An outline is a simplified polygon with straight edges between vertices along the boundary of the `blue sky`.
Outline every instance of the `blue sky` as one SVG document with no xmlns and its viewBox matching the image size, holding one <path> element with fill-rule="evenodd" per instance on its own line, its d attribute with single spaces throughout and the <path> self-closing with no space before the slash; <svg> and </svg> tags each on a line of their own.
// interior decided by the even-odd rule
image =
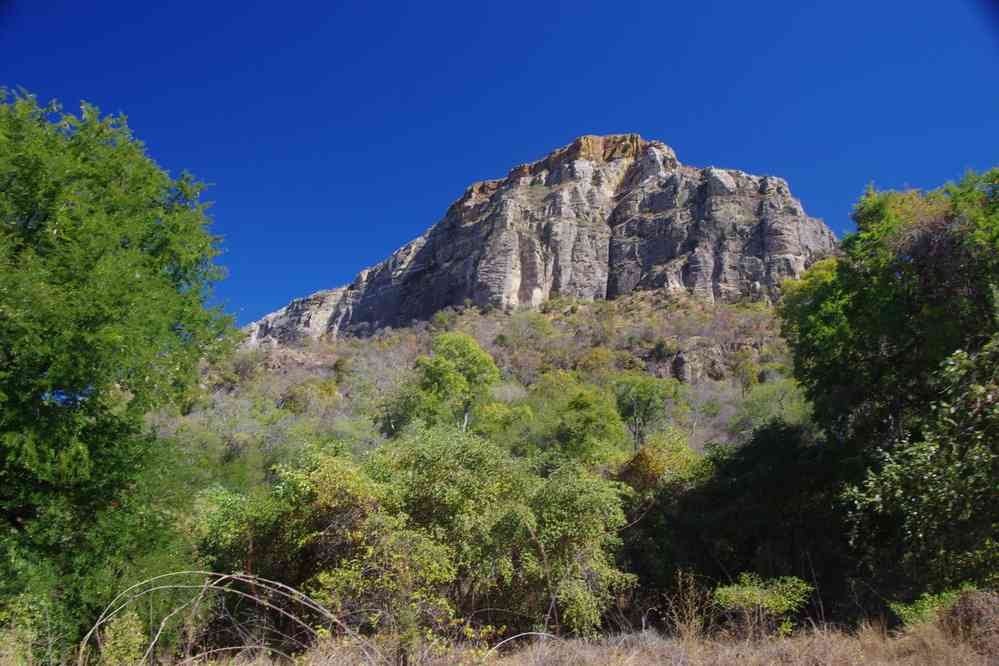
<svg viewBox="0 0 999 666">
<path fill-rule="evenodd" d="M 886 188 L 935 186 L 968 170 L 999 165 L 999 16 L 987 2 L 711 2 L 354 2 L 80 2 L 0 1 L 0 86 L 22 86 L 45 100 L 56 98 L 73 109 L 84 98 L 108 112 L 123 112 L 156 161 L 175 174 L 184 168 L 212 184 L 214 231 L 224 237 L 229 276 L 216 293 L 243 324 L 301 295 L 347 283 L 362 267 L 376 262 L 433 224 L 471 181 L 502 176 L 515 165 L 535 159 L 583 134 L 634 132 L 669 143 L 685 164 L 722 166 L 785 177 L 809 214 L 823 218 L 840 235 L 851 228 L 848 212 L 869 181 Z"/>
</svg>

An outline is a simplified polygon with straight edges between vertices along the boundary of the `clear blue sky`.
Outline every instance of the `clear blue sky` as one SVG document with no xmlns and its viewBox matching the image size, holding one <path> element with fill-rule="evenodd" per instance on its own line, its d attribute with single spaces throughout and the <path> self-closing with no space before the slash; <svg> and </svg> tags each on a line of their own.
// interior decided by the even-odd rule
<svg viewBox="0 0 999 666">
<path fill-rule="evenodd" d="M 73 109 L 84 98 L 108 112 L 124 112 L 154 158 L 174 174 L 185 168 L 213 185 L 215 231 L 224 237 L 229 277 L 216 291 L 242 324 L 307 293 L 344 284 L 439 219 L 452 201 L 474 180 L 503 176 L 511 166 L 533 160 L 583 134 L 633 132 L 671 144 L 685 164 L 723 166 L 786 177 L 809 213 L 824 218 L 839 235 L 850 229 L 850 207 L 866 185 L 929 187 L 999 163 L 999 26 L 993 6 L 983 1 L 695 2 L 264 2 L 176 1 L 168 2 L 0 0 L 0 86 L 22 86 L 45 100 L 56 97 Z"/>
</svg>

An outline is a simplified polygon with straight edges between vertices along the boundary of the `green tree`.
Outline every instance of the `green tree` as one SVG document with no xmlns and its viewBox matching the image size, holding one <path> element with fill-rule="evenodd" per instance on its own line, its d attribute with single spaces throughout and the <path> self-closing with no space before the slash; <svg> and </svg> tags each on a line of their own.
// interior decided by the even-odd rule
<svg viewBox="0 0 999 666">
<path fill-rule="evenodd" d="M 910 580 L 920 587 L 940 591 L 969 580 L 984 587 L 999 585 L 999 399 L 999 336 L 994 337 L 979 353 L 955 352 L 936 375 L 940 396 L 927 412 L 919 435 L 906 435 L 879 450 L 879 465 L 868 472 L 864 481 L 851 489 L 847 496 L 854 502 L 854 540 L 864 548 L 868 563 L 900 562 Z M 871 539 L 870 534 L 881 534 L 882 539 Z"/>
<path fill-rule="evenodd" d="M 621 500 L 622 488 L 617 484 L 601 478 L 572 462 L 555 470 L 530 498 L 531 513 L 521 525 L 525 541 L 536 549 L 524 564 L 524 587 L 521 593 L 531 602 L 535 616 L 545 613 L 546 624 L 554 623 L 556 629 L 563 627 L 576 634 L 588 635 L 595 632 L 615 596 L 634 585 L 636 576 L 618 570 L 615 557 L 620 541 L 618 534 L 626 522 Z M 537 594 L 537 590 L 547 590 L 548 598 Z"/>
<path fill-rule="evenodd" d="M 612 461 L 626 438 L 623 425 L 612 400 L 605 393 L 595 386 L 583 384 L 573 387 L 559 406 L 553 431 L 548 435 L 548 449 L 558 458 L 568 458 L 591 466 Z"/>
<path fill-rule="evenodd" d="M 886 434 L 900 435 L 912 411 L 917 413 L 934 398 L 930 378 L 940 363 L 957 349 L 978 350 L 996 329 L 996 296 L 999 283 L 999 168 L 981 175 L 969 174 L 961 182 L 931 192 L 866 192 L 852 214 L 859 230 L 843 239 L 842 256 L 817 263 L 799 281 L 787 283 L 781 308 L 782 330 L 793 353 L 796 375 L 814 404 L 817 419 L 843 437 L 854 435 L 869 444 Z"/>
<path fill-rule="evenodd" d="M 732 367 L 733 374 L 742 389 L 743 397 L 754 386 L 759 383 L 759 375 L 761 370 L 755 354 L 749 349 L 740 349 L 734 356 Z"/>
<path fill-rule="evenodd" d="M 869 578 L 879 581 L 881 595 L 905 598 L 970 577 L 978 581 L 993 580 L 996 563 L 994 498 L 997 478 L 988 405 L 992 351 L 981 352 L 999 330 L 999 168 L 929 192 L 867 192 L 853 211 L 858 231 L 842 241 L 842 256 L 817 263 L 800 281 L 787 283 L 781 308 L 782 328 L 793 354 L 795 375 L 814 404 L 815 419 L 851 461 L 841 478 L 853 507 L 853 546 Z"/>
<path fill-rule="evenodd" d="M 752 437 L 753 432 L 775 419 L 790 425 L 806 425 L 811 417 L 811 406 L 797 382 L 789 377 L 779 376 L 770 381 L 755 384 L 748 388 L 736 406 L 736 411 L 728 425 L 728 432 L 739 441 L 744 441 Z"/>
<path fill-rule="evenodd" d="M 524 404 L 512 405 L 503 402 L 493 401 L 480 403 L 476 408 L 473 419 L 474 426 L 471 431 L 490 440 L 502 443 L 505 437 L 512 433 L 516 435 L 518 429 L 523 430 L 524 426 L 533 420 L 533 413 L 530 407 Z"/>
<path fill-rule="evenodd" d="M 411 530 L 408 517 L 397 511 L 389 489 L 346 458 L 322 452 L 308 457 L 300 467 L 278 467 L 276 484 L 249 494 L 215 488 L 200 494 L 194 524 L 200 552 L 214 571 L 243 571 L 308 591 L 351 627 L 368 632 L 387 631 L 408 642 L 418 636 L 420 628 L 440 628 L 452 617 L 452 609 L 444 594 L 455 575 L 454 554 L 449 542 L 433 540 L 426 532 Z M 306 607 L 278 596 L 268 599 L 271 625 L 293 645 L 308 638 L 285 613 L 308 620 Z M 243 621 L 258 621 L 259 607 L 247 607 L 237 595 L 224 598 L 224 613 Z M 238 641 L 238 636 L 222 636 L 216 639 Z"/>
<path fill-rule="evenodd" d="M 679 401 L 680 383 L 672 379 L 662 379 L 640 372 L 623 373 L 613 380 L 612 384 L 619 412 L 633 437 L 636 453 L 652 429 L 666 420 L 666 403 Z"/>
<path fill-rule="evenodd" d="M 509 549 L 515 547 L 505 534 L 504 524 L 518 521 L 524 510 L 524 500 L 531 495 L 538 482 L 523 460 L 516 460 L 500 446 L 474 435 L 462 432 L 453 426 L 442 425 L 431 428 L 416 428 L 405 433 L 397 442 L 377 450 L 367 466 L 369 474 L 387 487 L 387 501 L 392 510 L 407 514 L 410 524 L 423 530 L 439 543 L 447 544 L 457 573 L 451 596 L 460 612 L 470 612 L 508 576 L 511 564 Z"/>
<path fill-rule="evenodd" d="M 621 457 L 628 438 L 627 432 L 608 391 L 592 384 L 581 382 L 575 373 L 559 370 L 545 373 L 531 388 L 526 398 L 512 405 L 509 414 L 510 418 L 505 428 L 487 434 L 519 456 L 532 457 L 551 470 L 570 459 L 590 466 L 610 463 Z"/>
<path fill-rule="evenodd" d="M 637 453 L 624 465 L 619 474 L 620 479 L 640 493 L 649 494 L 669 485 L 677 489 L 696 478 L 705 468 L 703 457 L 689 447 L 685 433 L 677 428 L 669 427 L 667 429 L 652 435 Z"/>
<path fill-rule="evenodd" d="M 185 174 L 174 180 L 151 160 L 122 117 L 101 116 L 97 109 L 84 103 L 80 116 L 62 113 L 56 105 L 40 106 L 32 96 L 0 92 L 0 520 L 5 524 L 0 543 L 5 552 L 0 579 L 25 581 L 32 577 L 26 569 L 48 568 L 52 578 L 74 587 L 58 594 L 68 605 L 95 604 L 112 590 L 81 584 L 100 554 L 118 553 L 107 562 L 132 560 L 151 540 L 131 531 L 144 521 L 124 516 L 133 509 L 142 513 L 127 497 L 155 443 L 143 425 L 143 416 L 155 408 L 182 401 L 195 384 L 200 359 L 219 347 L 231 322 L 219 310 L 206 307 L 210 285 L 221 276 L 212 259 L 218 254 L 217 239 L 207 232 L 206 205 L 199 200 L 204 186 Z"/>
<path fill-rule="evenodd" d="M 851 589 L 857 570 L 849 546 L 845 503 L 839 499 L 845 480 L 855 477 L 857 465 L 845 447 L 832 447 L 817 439 L 813 428 L 792 426 L 775 421 L 758 428 L 749 441 L 738 447 L 710 447 L 704 460 L 698 461 L 685 475 L 658 486 L 653 506 L 626 536 L 629 569 L 641 575 L 643 587 L 669 589 L 677 570 L 692 570 L 715 580 L 729 580 L 737 571 L 753 571 L 765 577 L 791 575 L 814 581 L 823 594 L 831 613 L 856 612 L 856 603 L 872 601 L 863 595 L 869 588 Z"/>
<path fill-rule="evenodd" d="M 500 380 L 500 373 L 491 356 L 480 347 L 472 337 L 463 333 L 449 332 L 436 335 L 432 343 L 432 356 L 420 356 L 415 362 L 415 378 L 402 388 L 399 395 L 389 404 L 383 419 L 383 429 L 389 434 L 398 432 L 411 421 L 419 420 L 428 425 L 451 422 L 459 424 L 462 430 L 467 430 L 474 405 L 488 397 L 488 389 Z"/>
</svg>

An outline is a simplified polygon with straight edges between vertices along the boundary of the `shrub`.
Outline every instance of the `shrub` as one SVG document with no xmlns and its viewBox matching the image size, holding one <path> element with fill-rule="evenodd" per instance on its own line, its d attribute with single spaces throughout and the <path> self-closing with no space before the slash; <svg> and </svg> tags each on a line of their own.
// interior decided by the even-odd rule
<svg viewBox="0 0 999 666">
<path fill-rule="evenodd" d="M 239 350 L 232 355 L 229 365 L 231 372 L 234 377 L 235 383 L 243 383 L 251 380 L 261 371 L 266 355 L 262 350 L 256 349 Z"/>
<path fill-rule="evenodd" d="M 133 609 L 115 616 L 106 626 L 101 644 L 100 661 L 101 666 L 133 666 L 140 663 L 147 646 L 147 641 L 142 623 L 137 614 Z"/>
<path fill-rule="evenodd" d="M 959 594 L 950 607 L 941 614 L 940 623 L 945 632 L 953 638 L 966 642 L 976 651 L 989 657 L 999 658 L 999 593 L 988 591 L 965 590 Z"/>
<path fill-rule="evenodd" d="M 562 625 L 574 634 L 591 635 L 598 629 L 604 613 L 615 597 L 635 585 L 636 577 L 617 569 L 614 554 L 620 542 L 617 533 L 625 525 L 625 516 L 621 506 L 620 487 L 596 476 L 575 465 L 566 465 L 556 470 L 534 494 L 530 501 L 531 514 L 521 524 L 536 549 L 524 567 L 522 596 L 532 601 L 534 615 L 550 614 L 555 605 Z M 547 589 L 554 604 L 532 592 L 530 588 Z"/>
<path fill-rule="evenodd" d="M 623 481 L 639 492 L 655 490 L 663 485 L 688 480 L 695 475 L 702 457 L 690 448 L 682 431 L 672 427 L 663 432 L 653 435 L 622 469 L 620 476 Z"/>
<path fill-rule="evenodd" d="M 386 504 L 408 519 L 407 526 L 430 536 L 448 549 L 455 574 L 447 596 L 458 613 L 487 623 L 496 609 L 503 609 L 502 622 L 525 628 L 538 625 L 584 634 L 594 631 L 616 594 L 631 585 L 633 577 L 616 569 L 614 558 L 618 530 L 625 524 L 619 485 L 596 476 L 575 465 L 564 465 L 543 479 L 498 445 L 452 428 L 416 429 L 376 452 L 368 466 L 369 473 L 387 486 Z"/>
<path fill-rule="evenodd" d="M 612 385 L 618 411 L 633 436 L 636 453 L 649 433 L 666 418 L 667 405 L 679 402 L 681 389 L 679 383 L 674 379 L 660 379 L 641 372 L 623 372 L 613 378 Z"/>
<path fill-rule="evenodd" d="M 744 573 L 739 576 L 738 583 L 719 587 L 714 590 L 714 600 L 727 615 L 736 633 L 744 636 L 759 637 L 776 631 L 782 635 L 788 635 L 793 627 L 790 617 L 802 609 L 813 591 L 812 585 L 795 577 L 782 577 L 765 580 L 753 573 Z"/>
<path fill-rule="evenodd" d="M 904 625 L 911 626 L 937 620 L 941 614 L 951 608 L 963 592 L 974 590 L 970 585 L 959 589 L 948 590 L 934 594 L 930 593 L 925 593 L 910 603 L 893 602 L 889 603 L 889 607 L 898 617 Z"/>
<path fill-rule="evenodd" d="M 30 665 L 36 663 L 56 662 L 71 649 L 67 634 L 75 630 L 64 609 L 52 600 L 52 594 L 44 595 L 37 593 L 24 593 L 11 598 L 5 598 L 0 605 L 0 664 Z M 44 587 L 54 587 L 50 584 Z"/>
<path fill-rule="evenodd" d="M 438 331 L 446 331 L 451 329 L 456 319 L 454 311 L 448 308 L 437 312 L 432 318 L 431 324 L 434 329 Z"/>
<path fill-rule="evenodd" d="M 598 346 L 590 349 L 579 358 L 576 363 L 576 369 L 584 376 L 590 378 L 598 382 L 605 380 L 615 369 L 615 355 L 613 351 L 605 347 Z"/>
<path fill-rule="evenodd" d="M 658 362 L 662 362 L 667 360 L 674 356 L 680 350 L 675 340 L 669 340 L 662 338 L 658 338 L 655 343 L 652 350 L 652 358 Z"/>
<path fill-rule="evenodd" d="M 789 378 L 780 377 L 772 381 L 752 384 L 743 390 L 742 399 L 736 403 L 735 414 L 728 424 L 728 432 L 737 441 L 744 441 L 750 439 L 755 431 L 775 419 L 792 426 L 808 424 L 811 417 L 811 406 L 797 382 Z"/>
<path fill-rule="evenodd" d="M 688 641 L 701 638 L 714 621 L 715 605 L 711 591 L 699 584 L 696 576 L 693 572 L 680 569 L 676 571 L 675 580 L 671 590 L 666 596 L 663 611 L 663 616 L 668 628 L 683 640 Z"/>
<path fill-rule="evenodd" d="M 570 459 L 596 465 L 614 458 L 615 451 L 625 436 L 623 425 L 613 404 L 606 394 L 593 386 L 584 384 L 575 387 L 567 403 L 560 406 L 559 416 L 552 433 L 552 441 L 556 446 L 557 457 L 566 457 Z"/>
<path fill-rule="evenodd" d="M 302 415 L 314 411 L 321 411 L 335 406 L 339 397 L 336 382 L 331 378 L 324 379 L 311 379 L 296 385 L 290 386 L 278 400 L 278 406 L 296 415 Z"/>
</svg>

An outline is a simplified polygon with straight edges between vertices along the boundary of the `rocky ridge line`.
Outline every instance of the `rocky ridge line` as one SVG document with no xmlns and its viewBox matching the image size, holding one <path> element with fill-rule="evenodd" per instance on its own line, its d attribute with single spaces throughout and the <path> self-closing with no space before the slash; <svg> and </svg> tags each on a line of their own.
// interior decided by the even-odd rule
<svg viewBox="0 0 999 666">
<path fill-rule="evenodd" d="M 309 338 L 367 335 L 386 327 L 402 327 L 427 318 L 443 308 L 470 301 L 481 307 L 535 307 L 555 296 L 589 299 L 613 298 L 636 290 L 655 289 L 687 293 L 707 301 L 774 300 L 784 279 L 798 277 L 810 263 L 834 250 L 836 237 L 822 221 L 807 216 L 783 179 L 712 167 L 698 168 L 682 165 L 667 145 L 632 134 L 582 137 L 538 161 L 513 168 L 505 178 L 474 183 L 450 207 L 442 220 L 379 264 L 361 271 L 350 285 L 304 297 L 246 327 L 249 346 L 292 343 Z"/>
</svg>

